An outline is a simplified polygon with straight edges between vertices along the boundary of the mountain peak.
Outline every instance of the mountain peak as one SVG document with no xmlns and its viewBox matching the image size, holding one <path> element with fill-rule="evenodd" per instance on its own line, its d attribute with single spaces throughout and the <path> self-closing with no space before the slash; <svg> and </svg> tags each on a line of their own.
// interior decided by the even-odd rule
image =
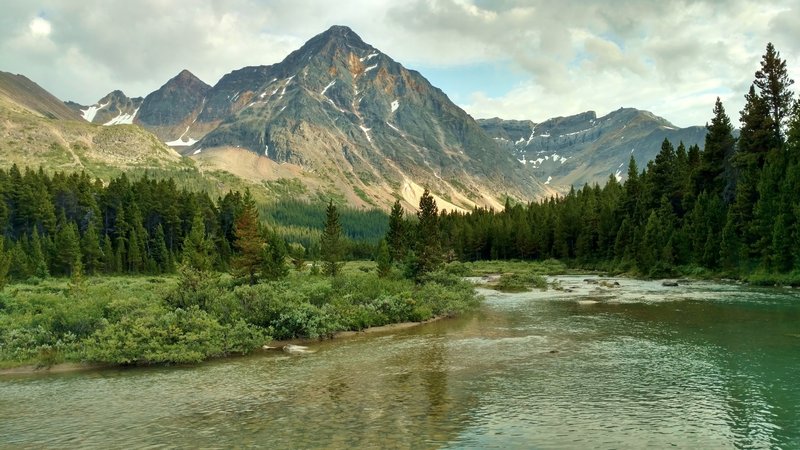
<svg viewBox="0 0 800 450">
<path fill-rule="evenodd" d="M 314 55 L 331 55 L 341 51 L 350 49 L 366 51 L 375 50 L 372 46 L 364 42 L 359 35 L 347 26 L 336 25 L 331 27 L 327 30 L 315 36 L 308 41 L 299 49 L 288 56 L 286 60 L 300 59 L 305 60 Z"/>
<path fill-rule="evenodd" d="M 204 84 L 206 84 L 187 69 L 183 69 L 179 74 L 175 76 L 172 80 L 183 82 L 194 82 L 198 81 Z"/>
</svg>

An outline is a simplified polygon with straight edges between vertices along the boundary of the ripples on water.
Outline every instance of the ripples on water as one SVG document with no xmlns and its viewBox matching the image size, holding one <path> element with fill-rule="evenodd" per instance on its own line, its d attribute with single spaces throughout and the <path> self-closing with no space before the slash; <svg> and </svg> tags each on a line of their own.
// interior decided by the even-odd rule
<svg viewBox="0 0 800 450">
<path fill-rule="evenodd" d="M 615 290 L 586 285 L 581 278 L 565 277 L 561 283 L 574 292 L 503 294 L 487 291 L 483 309 L 474 315 L 380 336 L 366 336 L 315 344 L 316 354 L 292 356 L 277 353 L 214 362 L 194 367 L 137 369 L 0 379 L 0 447 L 74 447 L 89 448 L 172 447 L 367 448 L 405 447 L 422 448 L 664 448 L 800 448 L 800 301 L 795 293 L 776 290 L 746 290 L 734 285 L 695 284 L 689 287 L 665 288 L 656 283 L 620 280 L 623 286 Z"/>
</svg>

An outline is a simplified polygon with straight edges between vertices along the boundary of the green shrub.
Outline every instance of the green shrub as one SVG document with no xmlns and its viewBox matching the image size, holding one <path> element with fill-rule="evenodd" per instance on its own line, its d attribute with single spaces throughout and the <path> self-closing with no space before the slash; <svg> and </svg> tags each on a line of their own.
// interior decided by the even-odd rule
<svg viewBox="0 0 800 450">
<path fill-rule="evenodd" d="M 215 319 L 199 308 L 195 306 L 188 309 L 178 309 L 161 314 L 153 313 L 136 316 L 126 316 L 116 323 L 109 323 L 87 339 L 87 347 L 86 358 L 91 361 L 106 362 L 121 364 L 184 363 L 198 362 L 211 357 L 224 354 L 224 329 Z"/>
<path fill-rule="evenodd" d="M 535 273 L 527 273 L 525 274 L 513 273 L 511 274 L 503 274 L 500 278 L 496 285 L 492 286 L 497 290 L 503 292 L 522 292 L 527 291 L 531 288 L 543 289 L 547 289 L 548 285 L 545 277 Z"/>
</svg>

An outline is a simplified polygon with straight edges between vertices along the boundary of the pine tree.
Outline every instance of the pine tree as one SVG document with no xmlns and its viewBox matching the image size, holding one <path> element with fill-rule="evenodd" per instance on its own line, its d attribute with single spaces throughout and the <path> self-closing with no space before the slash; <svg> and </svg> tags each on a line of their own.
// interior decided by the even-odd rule
<svg viewBox="0 0 800 450">
<path fill-rule="evenodd" d="M 725 225 L 722 232 L 720 247 L 720 266 L 724 269 L 735 274 L 740 266 L 741 252 L 741 244 L 739 236 L 737 232 L 736 215 L 732 208 L 728 213 Z"/>
<path fill-rule="evenodd" d="M 130 232 L 128 241 L 129 245 L 126 264 L 128 273 L 138 273 L 142 270 L 143 264 L 143 256 L 141 252 L 138 235 L 133 229 Z"/>
<path fill-rule="evenodd" d="M 90 224 L 88 228 L 81 239 L 81 247 L 84 258 L 84 266 L 87 274 L 94 275 L 101 267 L 103 255 L 103 252 L 100 246 L 100 239 L 95 226 Z"/>
<path fill-rule="evenodd" d="M 762 56 L 761 69 L 756 72 L 753 84 L 759 89 L 761 97 L 767 105 L 771 119 L 774 135 L 777 141 L 782 141 L 782 130 L 786 123 L 791 111 L 793 94 L 789 87 L 795 82 L 788 75 L 786 61 L 780 58 L 780 53 L 776 51 L 772 43 L 767 43 L 766 53 Z"/>
<path fill-rule="evenodd" d="M 705 125 L 708 131 L 705 140 L 704 149 L 701 156 L 701 164 L 697 175 L 696 188 L 697 195 L 704 190 L 711 195 L 717 195 L 722 197 L 731 176 L 731 166 L 730 161 L 735 151 L 736 140 L 733 136 L 733 127 L 729 118 L 726 113 L 722 103 L 718 97 L 713 111 L 714 115 L 710 124 Z"/>
<path fill-rule="evenodd" d="M 0 291 L 4 288 L 8 281 L 8 275 L 10 267 L 12 260 L 12 255 L 6 249 L 5 237 L 0 236 Z"/>
<path fill-rule="evenodd" d="M 161 224 L 158 224 L 152 246 L 153 250 L 153 257 L 160 273 L 169 273 L 174 271 L 173 263 L 166 245 L 165 235 L 164 230 Z"/>
<path fill-rule="evenodd" d="M 205 236 L 205 225 L 201 216 L 198 214 L 193 217 L 191 230 L 184 240 L 183 245 L 183 256 L 182 261 L 183 265 L 199 272 L 206 272 L 212 270 L 212 259 L 211 252 L 213 251 L 212 244 Z"/>
<path fill-rule="evenodd" d="M 377 273 L 379 277 L 383 278 L 388 276 L 391 272 L 392 267 L 390 254 L 388 245 L 385 239 L 380 241 L 376 258 L 377 268 Z"/>
<path fill-rule="evenodd" d="M 774 270 L 781 272 L 789 272 L 793 267 L 794 258 L 792 252 L 792 245 L 789 220 L 786 214 L 779 214 L 775 219 L 771 239 L 770 260 L 769 266 Z"/>
<path fill-rule="evenodd" d="M 321 258 L 323 262 L 323 273 L 329 276 L 337 276 L 340 272 L 342 264 L 339 262 L 343 259 L 344 249 L 343 235 L 338 212 L 331 199 L 326 210 L 326 221 L 320 241 Z"/>
<path fill-rule="evenodd" d="M 425 189 L 420 199 L 417 215 L 418 219 L 415 250 L 415 256 L 412 268 L 412 274 L 416 280 L 420 280 L 424 275 L 435 270 L 440 267 L 443 261 L 443 256 L 439 231 L 439 223 L 438 208 L 435 200 L 427 188 Z"/>
<path fill-rule="evenodd" d="M 287 277 L 289 270 L 286 261 L 288 253 L 285 241 L 276 232 L 269 232 L 267 239 L 267 245 L 264 249 L 265 254 L 262 269 L 262 275 L 264 279 L 271 280 L 277 280 Z"/>
<path fill-rule="evenodd" d="M 398 199 L 394 204 L 391 210 L 388 229 L 385 240 L 388 246 L 391 259 L 395 262 L 403 261 L 406 255 L 408 248 L 408 228 L 404 216 L 404 212 Z"/>
<path fill-rule="evenodd" d="M 116 266 L 116 262 L 115 253 L 112 244 L 111 239 L 108 234 L 104 234 L 102 247 L 103 251 L 103 266 L 105 274 L 110 274 L 115 272 Z"/>
<path fill-rule="evenodd" d="M 244 196 L 242 208 L 234 223 L 234 232 L 235 236 L 234 247 L 239 251 L 232 259 L 231 263 L 235 276 L 251 285 L 255 284 L 264 263 L 264 249 L 265 243 L 259 225 L 259 219 L 256 204 L 248 189 Z"/>
<path fill-rule="evenodd" d="M 62 275 L 71 275 L 75 267 L 76 262 L 81 260 L 80 242 L 75 224 L 71 222 L 67 223 L 62 211 L 59 228 L 55 238 L 55 256 L 54 260 L 57 271 L 56 273 Z"/>
<path fill-rule="evenodd" d="M 16 280 L 25 280 L 31 277 L 33 273 L 31 266 L 31 262 L 26 249 L 30 247 L 27 237 L 23 235 L 23 238 L 17 241 L 10 250 L 11 256 L 11 263 L 9 273 L 9 278 Z"/>
</svg>

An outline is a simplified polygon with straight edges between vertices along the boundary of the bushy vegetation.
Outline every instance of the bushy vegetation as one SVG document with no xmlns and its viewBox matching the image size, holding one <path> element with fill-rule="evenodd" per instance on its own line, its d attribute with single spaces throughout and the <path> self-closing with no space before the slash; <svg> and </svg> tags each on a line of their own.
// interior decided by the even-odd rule
<svg viewBox="0 0 800 450">
<path fill-rule="evenodd" d="M 502 274 L 500 278 L 493 288 L 499 291 L 506 292 L 523 292 L 527 291 L 531 288 L 543 289 L 547 289 L 548 285 L 546 278 L 540 274 L 530 273 L 510 273 Z"/>
<path fill-rule="evenodd" d="M 398 277 L 396 271 L 380 279 L 371 264 L 349 263 L 338 277 L 331 277 L 295 272 L 280 280 L 264 281 L 251 285 L 238 283 L 235 278 L 224 274 L 211 275 L 188 290 L 179 276 L 139 277 L 98 277 L 85 280 L 80 290 L 74 289 L 68 279 L 31 280 L 25 284 L 14 284 L 0 293 L 0 367 L 27 364 L 47 365 L 67 361 L 82 361 L 121 364 L 191 363 L 218 356 L 249 353 L 273 339 L 326 338 L 339 331 L 356 330 L 398 322 L 427 320 L 433 317 L 456 314 L 475 307 L 478 301 L 470 284 L 444 272 L 433 274 L 421 284 Z"/>
</svg>

